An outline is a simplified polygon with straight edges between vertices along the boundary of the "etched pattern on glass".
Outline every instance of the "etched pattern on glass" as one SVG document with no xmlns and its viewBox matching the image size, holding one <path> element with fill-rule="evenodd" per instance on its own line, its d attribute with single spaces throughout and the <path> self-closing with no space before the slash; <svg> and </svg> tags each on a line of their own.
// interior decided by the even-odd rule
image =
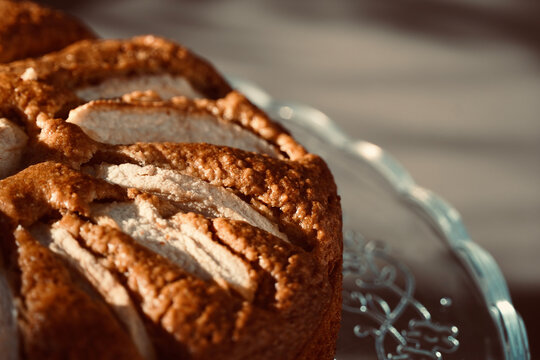
<svg viewBox="0 0 540 360">
<path fill-rule="evenodd" d="M 366 321 L 353 327 L 354 334 L 360 338 L 372 337 L 378 359 L 409 360 L 431 359 L 442 360 L 444 354 L 455 352 L 459 346 L 457 326 L 439 324 L 433 321 L 430 311 L 414 297 L 415 279 L 409 268 L 401 261 L 392 256 L 389 246 L 379 241 L 366 241 L 361 235 L 349 231 L 345 236 L 345 245 L 343 269 L 344 280 L 343 301 L 343 311 L 365 316 Z M 451 298 L 441 298 L 441 306 L 451 306 Z"/>
</svg>

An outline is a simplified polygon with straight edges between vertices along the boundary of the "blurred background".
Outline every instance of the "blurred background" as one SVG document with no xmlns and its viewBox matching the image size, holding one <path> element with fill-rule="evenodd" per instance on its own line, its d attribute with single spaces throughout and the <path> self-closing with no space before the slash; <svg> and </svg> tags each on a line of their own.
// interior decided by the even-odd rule
<svg viewBox="0 0 540 360">
<path fill-rule="evenodd" d="M 307 103 L 327 113 L 351 136 L 373 142 L 390 151 L 413 175 L 419 183 L 443 196 L 459 210 L 473 239 L 491 252 L 500 265 L 508 281 L 515 305 L 524 317 L 529 332 L 533 356 L 540 353 L 536 339 L 540 339 L 540 176 L 540 0 L 316 0 L 278 1 L 218 0 L 180 1 L 165 0 L 83 1 L 50 0 L 43 3 L 65 10 L 83 19 L 102 37 L 125 37 L 152 32 L 178 41 L 211 60 L 223 73 L 252 80 L 277 98 Z"/>
</svg>

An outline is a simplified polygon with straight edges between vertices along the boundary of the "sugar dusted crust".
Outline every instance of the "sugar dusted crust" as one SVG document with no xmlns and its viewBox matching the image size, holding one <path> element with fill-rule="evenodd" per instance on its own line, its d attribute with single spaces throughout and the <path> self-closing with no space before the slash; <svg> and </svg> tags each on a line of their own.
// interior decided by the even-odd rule
<svg viewBox="0 0 540 360">
<path fill-rule="evenodd" d="M 0 67 L 0 116 L 24 128 L 28 141 L 19 172 L 0 181 L 0 248 L 8 279 L 20 308 L 19 326 L 25 325 L 20 341 L 23 354 L 34 358 L 48 350 L 30 341 L 57 329 L 77 327 L 68 323 L 77 301 L 86 304 L 92 316 L 80 321 L 98 342 L 100 324 L 107 323 L 109 338 L 103 342 L 117 358 L 144 358 L 227 359 L 331 359 L 334 353 L 341 309 L 341 209 L 332 175 L 321 158 L 304 150 L 287 132 L 240 94 L 233 91 L 211 66 L 182 47 L 161 38 L 147 36 L 124 40 L 88 40 L 41 58 L 16 62 Z M 169 126 L 163 135 L 171 136 L 177 121 L 189 130 L 203 115 L 233 134 L 224 145 L 221 137 L 198 138 L 199 143 L 186 143 L 175 135 L 163 142 L 151 142 L 150 132 L 123 134 L 115 141 L 91 134 L 108 125 L 110 132 L 127 132 L 123 123 L 139 112 L 168 114 L 163 120 Z M 176 96 L 164 100 L 156 90 L 136 92 L 111 99 L 82 100 L 79 90 L 104 83 L 110 78 L 128 81 L 119 85 L 122 90 L 149 82 L 136 77 L 158 74 L 183 78 L 205 99 Z M 71 348 L 65 340 L 57 340 L 57 353 L 68 352 L 82 358 L 90 353 L 85 342 Z M 51 310 L 64 292 L 74 299 L 58 317 Z M 129 312 L 114 304 L 115 299 L 125 299 L 125 291 L 131 297 Z M 45 299 L 37 289 L 45 288 L 40 279 L 52 279 Z M 38 326 L 44 316 L 52 324 L 49 329 Z M 47 267 L 35 263 L 35 255 L 46 260 Z M 175 187 L 165 184 L 172 179 L 185 185 Z M 251 151 L 240 150 L 246 143 L 255 144 Z M 121 174 L 110 172 L 123 165 Z M 136 345 L 146 341 L 152 348 Z M 101 95 L 102 87 L 91 90 Z M 196 120 L 182 124 L 189 116 Z"/>
</svg>

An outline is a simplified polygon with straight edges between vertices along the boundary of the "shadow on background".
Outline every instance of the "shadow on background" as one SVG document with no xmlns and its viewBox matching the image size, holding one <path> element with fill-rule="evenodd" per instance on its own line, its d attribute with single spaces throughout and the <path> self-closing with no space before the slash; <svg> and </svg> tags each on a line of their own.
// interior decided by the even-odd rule
<svg viewBox="0 0 540 360">
<path fill-rule="evenodd" d="M 540 62 L 540 0 L 495 0 L 491 1 L 471 0 L 467 1 L 427 0 L 338 0 L 330 2 L 322 0 L 299 0 L 295 1 L 281 0 L 267 0 L 265 6 L 288 16 L 326 19 L 334 18 L 375 23 L 399 31 L 413 32 L 420 36 L 434 37 L 441 40 L 465 43 L 471 43 L 486 40 L 499 40 L 520 45 L 533 52 Z M 43 0 L 38 2 L 67 11 L 111 0 L 76 1 L 64 0 Z M 156 6 L 165 6 L 169 2 L 194 2 L 191 0 L 156 0 Z M 205 0 L 206 5 L 217 0 Z M 127 11 L 129 11 L 129 1 L 125 1 Z"/>
<path fill-rule="evenodd" d="M 293 12 L 296 16 L 326 19 L 330 17 L 344 17 L 350 20 L 356 20 L 373 23 L 390 28 L 396 31 L 412 32 L 420 36 L 437 38 L 440 40 L 458 42 L 467 44 L 487 40 L 495 41 L 499 40 L 520 45 L 526 48 L 535 54 L 536 58 L 540 61 L 540 1 L 534 0 L 525 0 L 483 1 L 478 0 L 460 1 L 430 0 L 365 0 L 357 1 L 343 0 L 337 1 L 338 5 L 333 6 L 342 6 L 342 11 L 335 12 L 319 0 L 311 1 L 306 0 L 291 2 L 283 1 L 268 1 L 267 5 L 279 11 L 285 12 L 289 15 Z"/>
<path fill-rule="evenodd" d="M 475 5 L 472 1 L 468 3 L 416 0 L 403 0 L 379 1 L 369 0 L 369 1 L 358 2 L 363 13 L 374 20 L 387 24 L 395 28 L 418 32 L 432 36 L 441 36 L 452 39 L 468 40 L 481 40 L 485 38 L 502 39 L 524 45 L 540 55 L 540 1 L 516 1 L 511 8 L 503 7 Z"/>
</svg>

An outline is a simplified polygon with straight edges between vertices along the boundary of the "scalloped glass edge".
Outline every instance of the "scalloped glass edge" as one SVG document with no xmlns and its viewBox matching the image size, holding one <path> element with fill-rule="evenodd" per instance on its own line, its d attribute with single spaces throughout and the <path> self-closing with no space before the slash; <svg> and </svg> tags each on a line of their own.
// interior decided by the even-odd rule
<svg viewBox="0 0 540 360">
<path fill-rule="evenodd" d="M 335 123 L 324 113 L 310 106 L 298 103 L 276 100 L 255 84 L 241 79 L 229 77 L 228 80 L 254 103 L 266 111 L 279 114 L 283 119 L 307 126 L 332 145 L 363 160 L 374 168 L 390 185 L 398 195 L 420 209 L 440 233 L 456 256 L 472 277 L 482 294 L 490 314 L 497 328 L 503 348 L 503 353 L 506 360 L 517 360 L 530 359 L 528 340 L 523 320 L 513 306 L 507 284 L 501 271 L 493 257 L 471 239 L 456 209 L 433 192 L 416 184 L 410 174 L 387 152 L 378 146 L 363 140 L 354 140 L 345 135 Z"/>
</svg>

